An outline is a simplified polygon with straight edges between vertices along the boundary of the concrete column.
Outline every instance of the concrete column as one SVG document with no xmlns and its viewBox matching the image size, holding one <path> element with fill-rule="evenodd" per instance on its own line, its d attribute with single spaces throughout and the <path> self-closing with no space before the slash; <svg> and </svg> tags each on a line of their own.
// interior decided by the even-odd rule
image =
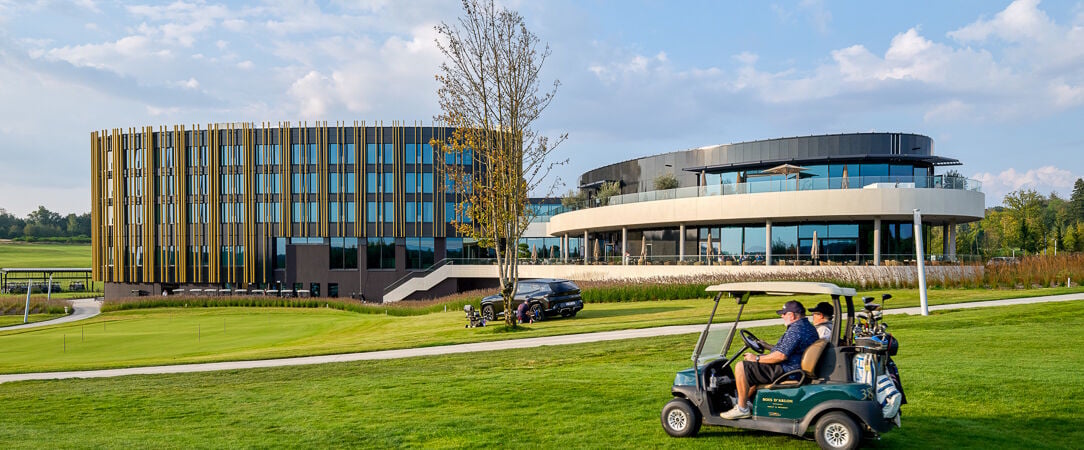
<svg viewBox="0 0 1084 450">
<path fill-rule="evenodd" d="M 567 233 L 562 236 L 562 262 L 566 264 L 568 259 L 569 249 L 569 239 Z"/>
<path fill-rule="evenodd" d="M 765 263 L 768 267 L 772 265 L 772 221 L 767 219 L 766 224 L 766 244 Z"/>
<path fill-rule="evenodd" d="M 948 226 L 948 232 L 946 236 L 946 242 L 947 248 L 945 253 L 947 260 L 952 261 L 956 261 L 956 229 L 957 227 L 955 222 L 950 222 Z"/>
<path fill-rule="evenodd" d="M 628 265 L 627 246 L 627 227 L 622 227 L 622 240 L 621 249 L 622 265 Z"/>
<path fill-rule="evenodd" d="M 590 249 L 589 234 L 586 229 L 584 232 L 584 242 L 582 247 L 584 252 L 583 259 L 585 265 L 589 261 L 590 255 Z"/>
<path fill-rule="evenodd" d="M 686 229 L 684 223 L 679 226 L 679 261 L 684 261 L 685 257 L 685 249 Z"/>
<path fill-rule="evenodd" d="M 881 266 L 881 228 L 882 226 L 880 218 L 875 218 L 874 221 L 873 252 L 874 254 L 874 265 Z"/>
</svg>

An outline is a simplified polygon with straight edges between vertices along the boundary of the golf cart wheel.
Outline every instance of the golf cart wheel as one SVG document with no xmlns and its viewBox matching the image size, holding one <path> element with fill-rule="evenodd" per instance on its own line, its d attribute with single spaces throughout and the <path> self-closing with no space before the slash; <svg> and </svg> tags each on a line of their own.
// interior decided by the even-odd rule
<svg viewBox="0 0 1084 450">
<path fill-rule="evenodd" d="M 545 318 L 545 314 L 542 305 L 539 303 L 532 303 L 529 308 L 529 313 L 532 318 L 537 322 L 543 321 Z"/>
<path fill-rule="evenodd" d="M 482 307 L 481 316 L 488 322 L 494 321 L 496 317 L 493 305 L 486 305 Z"/>
<path fill-rule="evenodd" d="M 816 428 L 816 441 L 821 449 L 843 449 L 850 450 L 858 448 L 861 442 L 861 430 L 852 418 L 846 414 L 841 412 L 832 412 L 824 416 L 818 420 Z"/>
<path fill-rule="evenodd" d="M 671 437 L 688 437 L 695 436 L 698 432 L 702 423 L 699 411 L 687 400 L 683 398 L 674 398 L 663 407 L 661 415 L 661 422 L 664 429 Z"/>
</svg>

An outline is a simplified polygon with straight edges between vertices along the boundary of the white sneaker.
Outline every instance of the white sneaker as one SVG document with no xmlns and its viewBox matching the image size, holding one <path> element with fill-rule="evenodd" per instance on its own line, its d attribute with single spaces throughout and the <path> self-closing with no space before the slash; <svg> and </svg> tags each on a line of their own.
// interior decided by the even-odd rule
<svg viewBox="0 0 1084 450">
<path fill-rule="evenodd" d="M 724 419 L 733 420 L 751 417 L 751 413 L 750 409 L 743 408 L 736 406 L 728 411 L 721 413 L 720 417 Z"/>
</svg>

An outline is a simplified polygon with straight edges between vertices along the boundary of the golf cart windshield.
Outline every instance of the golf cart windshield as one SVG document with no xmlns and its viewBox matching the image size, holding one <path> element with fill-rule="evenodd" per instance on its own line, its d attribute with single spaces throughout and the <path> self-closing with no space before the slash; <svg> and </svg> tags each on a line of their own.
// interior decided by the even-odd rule
<svg viewBox="0 0 1084 450">
<path fill-rule="evenodd" d="M 693 358 L 697 366 L 702 365 L 720 358 L 725 357 L 722 353 L 731 328 L 728 324 L 717 324 L 711 326 L 708 330 L 704 340 L 702 350 L 699 355 L 699 359 L 696 359 L 697 354 L 694 350 Z"/>
<path fill-rule="evenodd" d="M 851 297 L 855 295 L 854 289 L 842 288 L 830 283 L 800 282 L 745 282 L 743 283 L 731 283 L 709 286 L 706 290 L 717 294 L 712 312 L 707 325 L 700 338 L 692 356 L 696 367 L 717 359 L 727 357 L 726 353 L 742 343 L 736 336 L 737 326 L 741 319 L 741 313 L 751 296 L 764 295 L 825 294 L 832 296 L 838 309 L 838 296 Z M 728 319 L 716 316 L 719 303 L 727 294 L 736 299 L 739 306 L 738 314 L 733 324 L 717 323 Z"/>
</svg>

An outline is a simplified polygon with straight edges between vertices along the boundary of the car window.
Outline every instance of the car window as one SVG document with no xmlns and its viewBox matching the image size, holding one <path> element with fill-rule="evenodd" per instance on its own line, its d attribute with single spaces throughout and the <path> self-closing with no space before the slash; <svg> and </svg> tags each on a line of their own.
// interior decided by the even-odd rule
<svg viewBox="0 0 1084 450">
<path fill-rule="evenodd" d="M 534 291 L 537 287 L 535 283 L 528 283 L 520 282 L 517 287 L 516 295 L 528 294 Z"/>
<path fill-rule="evenodd" d="M 554 283 L 551 287 L 552 291 L 561 292 L 576 291 L 580 289 L 576 284 L 570 281 L 566 281 L 562 282 Z"/>
</svg>

